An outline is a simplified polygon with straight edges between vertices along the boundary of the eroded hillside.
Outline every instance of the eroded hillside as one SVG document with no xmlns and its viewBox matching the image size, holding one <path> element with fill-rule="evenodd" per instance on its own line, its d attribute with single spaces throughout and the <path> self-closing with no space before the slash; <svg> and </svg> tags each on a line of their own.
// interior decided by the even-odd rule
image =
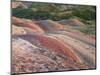
<svg viewBox="0 0 100 75">
<path fill-rule="evenodd" d="M 51 19 L 41 20 L 30 19 L 20 18 L 13 16 L 12 17 L 12 73 L 21 73 L 42 72 L 55 71 L 70 70 L 89 69 L 95 69 L 96 64 L 95 59 L 96 54 L 95 47 L 95 35 L 88 34 L 80 32 L 79 28 L 81 28 L 86 25 L 80 19 L 76 18 L 63 20 L 55 21 Z M 12 8 L 17 8 L 16 2 Z"/>
</svg>

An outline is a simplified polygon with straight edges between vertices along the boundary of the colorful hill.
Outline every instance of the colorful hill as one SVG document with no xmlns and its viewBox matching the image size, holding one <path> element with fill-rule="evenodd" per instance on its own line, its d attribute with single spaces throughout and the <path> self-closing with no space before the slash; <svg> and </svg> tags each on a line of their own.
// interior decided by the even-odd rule
<svg viewBox="0 0 100 75">
<path fill-rule="evenodd" d="M 12 73 L 24 73 L 29 72 L 27 73 L 34 72 L 42 72 L 53 71 L 70 70 L 89 69 L 94 69 L 96 65 L 95 58 L 95 38 L 92 36 L 81 32 L 77 29 L 75 27 L 76 25 L 73 26 L 68 22 L 69 25 L 65 25 L 56 21 L 50 20 L 40 20 L 38 21 L 26 19 L 14 17 L 12 17 Z M 79 25 L 81 22 L 78 21 Z M 77 20 L 73 21 L 76 22 Z"/>
</svg>

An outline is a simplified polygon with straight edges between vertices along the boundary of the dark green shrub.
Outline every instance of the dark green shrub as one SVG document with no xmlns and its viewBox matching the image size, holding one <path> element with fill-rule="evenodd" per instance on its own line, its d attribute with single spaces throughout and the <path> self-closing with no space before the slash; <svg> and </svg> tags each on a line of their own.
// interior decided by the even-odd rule
<svg viewBox="0 0 100 75">
<path fill-rule="evenodd" d="M 34 19 L 49 19 L 56 20 L 67 19 L 71 17 L 73 15 L 69 14 L 63 13 L 65 14 L 59 14 L 63 12 L 56 13 L 58 12 L 54 12 L 54 14 L 51 14 L 51 12 L 37 12 L 39 11 L 35 12 L 31 9 L 27 8 L 29 9 L 17 8 L 15 9 L 13 9 L 12 15 L 20 18 Z"/>
<path fill-rule="evenodd" d="M 19 9 L 21 8 L 19 8 L 13 9 L 13 13 L 12 11 L 13 16 L 20 17 L 21 18 L 34 19 L 45 19 L 52 18 L 54 16 L 52 14 L 44 12 L 35 12 L 31 10 L 33 9 L 21 9 L 23 8 Z"/>
<path fill-rule="evenodd" d="M 13 9 L 12 15 L 15 16 L 22 18 L 32 18 L 33 11 L 30 9 L 28 9 L 16 8 L 17 9 Z"/>
<path fill-rule="evenodd" d="M 95 7 L 87 6 L 82 6 L 75 8 L 73 11 L 73 15 L 81 18 L 87 20 L 94 20 L 96 17 L 96 12 Z"/>
</svg>

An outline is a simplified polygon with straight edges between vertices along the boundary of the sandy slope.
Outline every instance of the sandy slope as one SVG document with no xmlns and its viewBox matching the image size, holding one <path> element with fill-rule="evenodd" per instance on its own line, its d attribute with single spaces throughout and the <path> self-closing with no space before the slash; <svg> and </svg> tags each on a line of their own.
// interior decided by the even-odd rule
<svg viewBox="0 0 100 75">
<path fill-rule="evenodd" d="M 61 24 L 55 21 L 50 20 L 34 21 L 13 17 L 12 18 L 12 72 L 15 73 L 35 72 L 53 71 L 65 70 L 69 70 L 86 69 L 91 69 L 95 68 L 96 63 L 95 60 L 95 38 L 89 35 L 87 35 L 69 26 L 69 28 L 68 28 Z"/>
</svg>

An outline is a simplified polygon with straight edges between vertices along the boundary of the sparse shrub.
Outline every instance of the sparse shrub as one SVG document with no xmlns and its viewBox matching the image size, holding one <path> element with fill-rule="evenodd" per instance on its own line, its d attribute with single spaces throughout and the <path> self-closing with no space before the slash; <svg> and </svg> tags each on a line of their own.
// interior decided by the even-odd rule
<svg viewBox="0 0 100 75">
<path fill-rule="evenodd" d="M 96 17 L 96 13 L 95 9 L 97 9 L 95 7 L 87 6 L 79 6 L 81 7 L 76 7 L 73 11 L 73 15 L 81 18 L 87 20 L 94 20 Z"/>
<path fill-rule="evenodd" d="M 96 31 L 95 33 L 96 29 L 95 31 L 96 27 L 97 26 L 93 23 L 88 23 L 88 24 L 83 27 L 84 28 L 79 29 L 80 31 L 87 34 L 91 34 L 95 35 Z"/>
</svg>

